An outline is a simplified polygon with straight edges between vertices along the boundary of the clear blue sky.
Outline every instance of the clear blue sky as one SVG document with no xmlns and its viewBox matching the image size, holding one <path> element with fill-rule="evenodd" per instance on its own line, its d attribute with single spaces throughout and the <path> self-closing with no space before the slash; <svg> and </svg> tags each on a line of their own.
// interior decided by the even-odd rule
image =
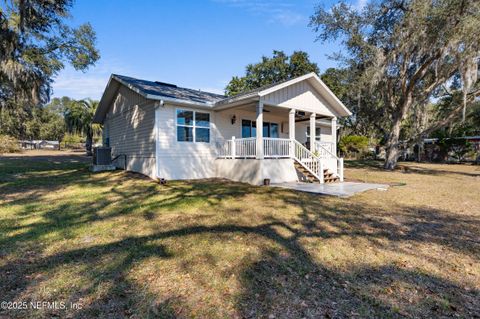
<svg viewBox="0 0 480 319">
<path fill-rule="evenodd" d="M 89 97 L 99 100 L 111 73 L 116 73 L 151 80 L 155 80 L 173 83 L 181 86 L 221 93 L 233 75 L 243 75 L 245 66 L 258 61 L 262 55 L 271 55 L 274 49 L 283 50 L 289 55 L 295 50 L 305 50 L 322 71 L 337 64 L 328 59 L 326 55 L 339 50 L 335 44 L 322 44 L 315 41 L 315 34 L 308 26 L 309 17 L 313 14 L 316 6 L 320 4 L 328 8 L 337 0 L 320 1 L 306 0 L 302 1 L 288 0 L 212 0 L 184 1 L 164 0 L 160 1 L 94 0 L 78 0 L 73 6 L 71 24 L 78 25 L 84 22 L 91 22 L 97 34 L 97 46 L 100 51 L 101 58 L 96 65 L 84 73 L 75 71 L 69 66 L 58 75 L 53 86 L 53 96 L 58 97 L 66 95 L 77 99 Z M 358 7 L 364 5 L 365 0 L 351 0 L 352 5 Z"/>
</svg>

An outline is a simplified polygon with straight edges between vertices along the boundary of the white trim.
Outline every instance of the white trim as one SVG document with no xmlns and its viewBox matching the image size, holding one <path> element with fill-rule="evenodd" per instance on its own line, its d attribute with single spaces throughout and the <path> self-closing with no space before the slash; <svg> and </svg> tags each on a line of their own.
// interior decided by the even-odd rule
<svg viewBox="0 0 480 319">
<path fill-rule="evenodd" d="M 138 94 L 146 98 L 147 99 L 158 100 L 162 100 L 173 103 L 187 104 L 192 106 L 209 107 L 211 108 L 214 104 L 209 102 L 207 103 L 193 102 L 191 101 L 180 99 L 166 97 L 159 95 L 149 94 L 145 94 L 140 90 L 132 85 L 126 82 L 114 75 L 111 76 L 120 83 L 124 85 Z"/>
<path fill-rule="evenodd" d="M 299 82 L 306 80 L 312 79 L 324 89 L 329 96 L 340 110 L 344 112 L 344 114 L 339 114 L 343 116 L 348 116 L 353 115 L 348 109 L 313 71 L 307 74 L 273 86 L 261 91 L 255 92 L 241 96 L 231 98 L 231 100 L 225 99 L 226 100 L 221 100 L 214 104 L 214 108 L 227 107 L 229 104 L 254 97 L 262 97 L 279 90 Z"/>
<path fill-rule="evenodd" d="M 316 126 L 315 124 L 315 141 L 321 141 L 321 135 L 322 129 L 321 131 L 321 126 Z M 309 141 L 310 138 L 310 134 L 309 133 L 310 129 L 310 125 L 307 125 L 306 128 L 306 137 Z M 317 129 L 319 132 L 319 134 L 316 133 Z M 317 124 L 319 123 L 317 122 L 316 122 Z"/>
<path fill-rule="evenodd" d="M 212 142 L 212 129 L 211 125 L 212 121 L 212 115 L 210 111 L 199 110 L 187 108 L 180 108 L 176 107 L 175 109 L 174 107 L 174 124 L 175 128 L 174 130 L 175 138 L 175 142 L 178 143 L 191 143 L 198 144 L 196 143 L 205 144 L 211 144 Z M 189 111 L 193 112 L 193 125 L 179 124 L 178 125 L 177 118 L 177 112 L 178 110 L 185 111 Z M 187 127 L 191 127 L 192 129 L 192 134 L 193 140 L 191 141 L 178 141 L 178 129 L 177 131 L 178 126 Z M 202 113 L 208 114 L 209 116 L 209 126 L 207 127 L 199 126 L 197 127 L 196 124 L 195 115 L 197 112 Z M 209 129 L 209 142 L 197 142 L 196 139 L 196 128 L 201 128 L 208 129 Z"/>
<path fill-rule="evenodd" d="M 316 74 L 312 72 L 296 78 L 287 81 L 271 87 L 264 90 L 258 92 L 259 97 L 260 96 L 264 96 L 276 91 L 284 88 L 293 84 L 303 81 L 312 77 L 312 76 Z"/>
<path fill-rule="evenodd" d="M 160 95 L 150 94 L 146 94 L 131 84 L 124 81 L 115 75 L 111 75 L 100 100 L 99 107 L 94 116 L 95 123 L 99 123 L 104 121 L 104 116 L 101 122 L 99 119 L 100 113 L 105 108 L 110 106 L 108 105 L 104 105 L 107 92 L 112 83 L 112 79 L 113 79 L 120 84 L 125 86 L 136 93 L 147 99 L 167 102 L 178 106 L 195 107 L 204 109 L 219 110 L 227 109 L 236 105 L 244 103 L 250 100 L 255 101 L 260 99 L 264 96 L 273 92 L 279 90 L 296 83 L 306 80 L 313 80 L 317 85 L 316 89 L 319 91 L 318 86 L 324 90 L 332 101 L 332 107 L 338 110 L 341 116 L 350 116 L 352 114 L 347 108 L 314 72 L 307 74 L 290 80 L 261 91 L 249 93 L 245 95 L 241 95 L 237 97 L 228 98 L 214 102 L 204 102 L 206 103 L 197 102 L 181 99 L 167 97 Z M 321 94 L 324 92 L 318 92 Z"/>
<path fill-rule="evenodd" d="M 351 116 L 352 114 L 352 113 L 338 98 L 329 88 L 315 73 L 312 73 L 314 77 L 318 82 L 329 94 L 341 108 L 343 108 L 346 113 L 349 114 L 346 116 Z"/>
<path fill-rule="evenodd" d="M 204 103 L 194 102 L 186 100 L 171 98 L 165 97 L 160 95 L 156 95 L 148 94 L 143 96 L 148 99 L 162 101 L 167 102 L 172 104 L 183 105 L 193 107 L 197 107 L 201 108 L 212 109 L 213 104 L 209 103 Z"/>
<path fill-rule="evenodd" d="M 159 178 L 159 163 L 160 163 L 159 159 L 160 155 L 159 153 L 160 147 L 160 143 L 158 138 L 159 134 L 158 127 L 159 116 L 158 112 L 160 112 L 160 108 L 154 108 L 155 119 L 154 124 L 154 131 L 155 151 L 155 174 L 156 178 Z"/>
<path fill-rule="evenodd" d="M 252 128 L 255 127 L 255 131 L 256 129 L 256 125 L 254 126 L 252 126 L 252 123 L 257 121 L 254 118 L 253 120 L 248 118 L 242 117 L 241 120 L 240 125 L 241 131 L 239 135 L 242 137 L 240 138 L 251 138 L 251 137 L 255 138 L 256 136 L 243 137 L 243 121 L 250 121 L 250 134 Z M 262 128 L 265 124 L 268 124 L 268 129 L 269 127 L 268 134 L 269 135 L 271 135 L 271 130 L 270 132 L 271 126 L 271 124 L 273 124 L 277 125 L 278 129 L 278 137 L 264 136 L 266 138 L 280 138 L 280 134 L 281 122 L 280 124 L 274 121 L 270 120 L 266 121 L 265 122 L 264 120 Z"/>
<path fill-rule="evenodd" d="M 345 112 L 348 116 L 353 115 L 348 109 L 338 98 L 313 71 L 303 76 L 298 77 L 280 84 L 264 90 L 259 92 L 259 96 L 264 96 L 281 89 L 299 82 L 310 79 L 314 79 L 328 94 L 334 101 L 340 109 Z"/>
</svg>

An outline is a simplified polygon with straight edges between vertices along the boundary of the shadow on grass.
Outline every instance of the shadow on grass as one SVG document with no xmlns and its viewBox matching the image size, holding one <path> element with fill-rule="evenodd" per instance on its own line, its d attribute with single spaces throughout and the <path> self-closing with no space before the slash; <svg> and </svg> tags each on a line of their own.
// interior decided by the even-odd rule
<svg viewBox="0 0 480 319">
<path fill-rule="evenodd" d="M 256 226 L 222 225 L 189 227 L 137 237 L 129 237 L 112 243 L 77 249 L 38 259 L 22 265 L 10 264 L 0 268 L 0 274 L 8 274 L 2 280 L 2 290 L 7 292 L 9 299 L 15 300 L 21 292 L 33 283 L 26 279 L 39 270 L 51 270 L 80 262 L 89 265 L 89 270 L 83 275 L 88 277 L 89 286 L 78 292 L 74 299 L 82 298 L 107 282 L 110 287 L 102 299 L 96 300 L 85 309 L 76 312 L 75 317 L 82 318 L 111 315 L 118 318 L 137 312 L 142 299 L 142 289 L 127 279 L 127 273 L 135 263 L 150 257 L 163 258 L 175 258 L 175 252 L 171 252 L 158 240 L 204 234 L 253 234 L 280 245 L 281 251 L 264 250 L 260 260 L 246 266 L 242 271 L 240 280 L 244 288 L 243 293 L 238 296 L 237 309 L 243 318 L 253 318 L 270 316 L 291 318 L 302 317 L 347 317 L 356 315 L 374 317 L 381 315 L 392 317 L 403 315 L 418 317 L 431 316 L 449 316 L 455 313 L 469 317 L 480 311 L 478 304 L 479 291 L 473 288 L 467 291 L 453 283 L 441 278 L 392 265 L 379 267 L 365 267 L 348 272 L 338 272 L 316 263 L 299 242 L 304 235 L 304 229 L 297 230 L 282 222 L 272 222 Z M 181 298 L 167 300 L 173 317 L 182 309 Z M 146 308 L 151 315 L 165 312 L 164 303 Z M 291 236 L 281 235 L 278 230 L 283 228 L 291 232 Z M 112 260 L 106 265 L 101 261 L 106 258 Z"/>
<path fill-rule="evenodd" d="M 480 177 L 480 169 L 475 170 L 478 172 L 465 172 L 453 170 L 446 170 L 442 168 L 446 165 L 450 165 L 453 167 L 458 166 L 458 164 L 445 164 L 425 163 L 425 165 L 420 164 L 415 162 L 399 162 L 395 170 L 396 171 L 408 174 L 420 174 L 424 175 L 437 176 L 456 175 L 470 177 Z M 383 167 L 383 161 L 375 160 L 348 160 L 344 162 L 346 168 L 350 168 L 365 169 L 377 171 L 386 171 Z"/>
<path fill-rule="evenodd" d="M 473 317 L 480 314 L 480 291 L 473 286 L 466 289 L 448 280 L 401 265 L 363 266 L 346 270 L 335 269 L 318 262 L 302 244 L 303 240 L 312 239 L 320 246 L 323 240 L 349 237 L 351 241 L 364 240 L 383 251 L 399 250 L 398 243 L 413 242 L 438 245 L 479 259 L 480 253 L 479 240 L 480 222 L 475 219 L 425 207 L 396 207 L 396 220 L 386 219 L 377 207 L 357 204 L 350 201 L 331 201 L 319 196 L 221 181 L 174 182 L 164 187 L 148 182 L 123 187 L 135 175 L 120 174 L 114 179 L 92 180 L 90 173 L 79 167 L 48 184 L 48 175 L 32 176 L 32 183 L 59 190 L 73 184 L 86 188 L 101 185 L 113 196 L 84 202 L 69 201 L 59 204 L 52 203 L 52 207 L 42 214 L 42 220 L 18 227 L 15 220 L 43 210 L 38 206 L 44 194 L 34 198 L 17 198 L 8 204 L 25 204 L 24 210 L 15 216 L 1 221 L 0 256 L 6 256 L 21 250 L 36 250 L 35 254 L 11 259 L 0 266 L 0 289 L 5 300 L 18 300 L 52 278 L 35 277 L 40 273 L 53 273 L 69 267 L 78 266 L 86 283 L 69 296 L 71 302 L 86 299 L 96 291 L 103 290 L 101 297 L 91 301 L 88 306 L 69 315 L 75 318 L 106 317 L 122 318 L 135 317 L 155 317 L 170 318 L 191 316 L 191 310 L 175 291 L 158 303 L 149 304 L 146 288 L 128 277 L 133 268 L 149 258 L 165 259 L 183 258 L 166 244 L 166 240 L 185 241 L 192 236 L 208 236 L 208 240 L 219 241 L 238 235 L 248 235 L 246 241 L 256 238 L 256 242 L 245 242 L 262 248 L 260 256 L 237 270 L 242 288 L 236 297 L 234 305 L 237 317 L 251 318 L 275 316 L 287 318 L 308 317 L 431 317 L 454 316 Z M 271 216 L 250 224 L 240 221 L 182 227 L 181 216 L 173 229 L 156 231 L 149 235 L 139 236 L 128 235 L 112 242 L 76 247 L 50 255 L 44 255 L 38 243 L 48 235 L 59 234 L 65 238 L 76 238 L 75 231 L 78 227 L 123 216 L 140 216 L 146 225 L 160 214 L 185 208 L 200 203 L 215 210 L 226 200 L 246 201 L 245 197 L 252 194 L 261 194 L 281 206 L 300 208 L 294 222 L 286 222 Z M 4 312 L 0 314 L 22 317 L 29 316 L 28 312 Z M 403 254 L 428 258 L 414 251 L 404 249 Z M 45 312 L 45 318 L 63 314 L 53 310 Z M 245 210 L 234 208 L 237 215 L 245 214 Z M 164 196 L 160 200 L 151 200 L 160 193 Z M 280 249 L 274 250 L 267 243 L 274 243 Z M 442 263 L 439 255 L 433 262 Z M 202 214 L 197 221 L 202 224 Z"/>
</svg>

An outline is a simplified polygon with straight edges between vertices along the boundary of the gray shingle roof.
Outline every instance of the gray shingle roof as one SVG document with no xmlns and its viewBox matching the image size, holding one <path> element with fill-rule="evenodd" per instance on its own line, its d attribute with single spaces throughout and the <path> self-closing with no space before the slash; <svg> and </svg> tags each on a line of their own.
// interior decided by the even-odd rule
<svg viewBox="0 0 480 319">
<path fill-rule="evenodd" d="M 178 86 L 166 83 L 143 80 L 121 75 L 113 74 L 114 77 L 125 83 L 134 87 L 146 95 L 153 95 L 161 97 L 169 98 L 192 101 L 200 103 L 213 104 L 228 97 L 226 96 L 208 92 L 198 90 L 179 87 Z"/>
</svg>

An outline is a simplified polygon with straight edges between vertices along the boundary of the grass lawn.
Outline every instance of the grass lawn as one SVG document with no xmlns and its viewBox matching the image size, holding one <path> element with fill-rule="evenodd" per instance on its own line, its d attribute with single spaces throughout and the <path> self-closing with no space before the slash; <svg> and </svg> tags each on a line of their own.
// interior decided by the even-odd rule
<svg viewBox="0 0 480 319">
<path fill-rule="evenodd" d="M 24 156 L 19 158 L 0 157 L 0 301 L 31 301 L 66 302 L 66 309 L 43 309 L 0 310 L 0 317 L 16 318 L 57 317 L 80 318 L 90 317 L 133 318 L 247 318 L 436 317 L 480 317 L 480 168 L 475 166 L 454 165 L 402 164 L 395 172 L 384 172 L 373 162 L 347 162 L 346 179 L 394 184 L 388 191 L 371 191 L 346 199 L 306 194 L 277 188 L 259 187 L 225 181 L 170 182 L 164 187 L 138 175 L 119 171 L 94 174 L 89 172 L 86 164 L 73 156 L 42 158 Z M 79 309 L 71 309 L 70 302 L 74 303 Z"/>
</svg>

